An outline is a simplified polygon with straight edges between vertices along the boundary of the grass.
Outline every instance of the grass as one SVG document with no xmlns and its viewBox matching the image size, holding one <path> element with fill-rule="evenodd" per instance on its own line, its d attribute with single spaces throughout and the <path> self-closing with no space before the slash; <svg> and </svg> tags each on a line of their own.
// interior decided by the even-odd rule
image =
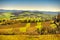
<svg viewBox="0 0 60 40">
<path fill-rule="evenodd" d="M 60 40 L 60 35 L 59 34 L 56 34 L 52 35 L 0 35 L 0 40 Z"/>
<path fill-rule="evenodd" d="M 32 28 L 35 30 L 35 26 L 37 28 L 41 28 L 42 24 L 45 24 L 43 25 L 47 27 L 51 24 L 46 22 L 44 23 L 40 24 L 42 23 L 31 23 L 31 26 L 30 23 L 21 23 L 23 24 L 19 23 L 18 23 L 10 25 L 3 25 L 5 26 L 1 25 L 3 26 L 0 25 L 0 32 L 1 32 L 5 33 L 3 32 L 10 33 L 14 31 L 15 32 L 19 32 L 19 31 L 24 32 L 25 32 L 27 27 L 27 29 L 30 28 L 30 29 L 28 30 L 33 31 Z M 0 40 L 60 40 L 60 34 L 56 34 L 44 35 L 23 35 L 19 34 L 21 35 L 0 35 Z M 15 28 L 17 29 L 14 29 Z M 17 30 L 18 28 L 18 31 Z"/>
</svg>

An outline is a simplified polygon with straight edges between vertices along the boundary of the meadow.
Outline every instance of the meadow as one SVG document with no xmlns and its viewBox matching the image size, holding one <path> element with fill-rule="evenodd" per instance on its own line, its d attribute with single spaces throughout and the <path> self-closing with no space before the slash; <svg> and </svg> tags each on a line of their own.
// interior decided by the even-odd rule
<svg viewBox="0 0 60 40">
<path fill-rule="evenodd" d="M 49 14 L 44 14 L 40 12 L 32 12 L 32 13 L 27 11 L 26 12 L 24 11 L 24 12 L 22 12 L 22 13 L 18 14 L 18 16 L 11 13 L 11 12 L 5 12 L 5 13 L 3 13 L 0 15 L 0 40 L 60 40 L 60 30 L 59 30 L 60 28 L 59 28 L 60 27 L 59 25 L 60 25 L 60 23 L 59 23 L 60 21 L 59 22 L 56 22 L 56 24 L 54 23 L 55 21 L 53 20 L 55 18 L 56 15 L 49 15 Z M 56 25 L 57 24 L 57 25 Z"/>
</svg>

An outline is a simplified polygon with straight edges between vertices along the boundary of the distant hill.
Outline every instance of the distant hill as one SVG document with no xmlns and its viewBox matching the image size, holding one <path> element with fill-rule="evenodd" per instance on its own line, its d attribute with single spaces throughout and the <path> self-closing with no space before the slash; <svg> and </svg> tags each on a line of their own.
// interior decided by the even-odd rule
<svg viewBox="0 0 60 40">
<path fill-rule="evenodd" d="M 23 10 L 8 10 L 0 9 L 0 12 L 21 12 Z"/>
<path fill-rule="evenodd" d="M 5 13 L 10 12 L 16 16 L 18 16 L 22 17 L 20 16 L 25 17 L 42 17 L 44 19 L 51 19 L 58 14 L 58 12 L 54 12 L 42 11 L 31 11 L 27 10 L 29 11 L 21 10 L 4 10 L 0 9 L 0 14 L 4 13 L 7 12 Z"/>
<path fill-rule="evenodd" d="M 18 15 L 21 11 L 22 12 L 26 10 L 8 10 L 0 9 L 0 13 L 5 12 L 11 12 L 16 13 L 17 11 Z M 43 12 L 45 14 L 50 14 L 57 15 L 58 13 L 59 12 L 55 12 L 43 11 L 31 11 L 27 10 L 30 12 L 39 13 L 39 12 Z"/>
</svg>

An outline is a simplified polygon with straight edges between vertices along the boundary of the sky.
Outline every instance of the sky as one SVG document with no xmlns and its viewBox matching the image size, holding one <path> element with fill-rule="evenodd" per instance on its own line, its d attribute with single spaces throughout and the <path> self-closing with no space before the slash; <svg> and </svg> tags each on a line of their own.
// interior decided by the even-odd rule
<svg viewBox="0 0 60 40">
<path fill-rule="evenodd" d="M 0 9 L 11 10 L 33 10 L 46 11 L 55 11 L 53 12 L 58 11 L 60 12 L 60 7 L 59 3 L 60 5 L 60 0 L 0 0 Z"/>
</svg>

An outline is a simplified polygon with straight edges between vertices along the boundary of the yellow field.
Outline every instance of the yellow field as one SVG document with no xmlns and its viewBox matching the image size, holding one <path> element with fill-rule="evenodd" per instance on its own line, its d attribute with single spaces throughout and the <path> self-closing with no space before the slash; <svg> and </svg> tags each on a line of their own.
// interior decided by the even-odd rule
<svg viewBox="0 0 60 40">
<path fill-rule="evenodd" d="M 0 40 L 60 40 L 60 35 L 58 34 L 54 35 L 0 35 Z"/>
<path fill-rule="evenodd" d="M 35 31 L 36 30 L 36 28 L 40 28 L 40 29 L 42 28 L 42 24 L 44 24 L 43 26 L 48 27 L 50 24 L 46 22 L 46 23 L 22 23 L 22 24 L 21 23 L 12 24 L 12 25 L 2 25 L 2 26 L 0 25 L 0 31 L 1 33 L 11 33 L 12 34 L 12 32 L 31 32 L 31 31 Z M 39 35 L 39 34 L 38 35 L 24 35 L 24 34 L 21 35 L 21 34 L 20 35 L 0 35 L 0 40 L 60 40 L 60 34 L 50 34 L 50 35 L 47 34 L 47 35 Z M 32 32 L 33 34 L 34 32 Z M 14 29 L 14 28 L 16 28 Z M 47 23 L 47 24 L 46 24 Z"/>
</svg>

